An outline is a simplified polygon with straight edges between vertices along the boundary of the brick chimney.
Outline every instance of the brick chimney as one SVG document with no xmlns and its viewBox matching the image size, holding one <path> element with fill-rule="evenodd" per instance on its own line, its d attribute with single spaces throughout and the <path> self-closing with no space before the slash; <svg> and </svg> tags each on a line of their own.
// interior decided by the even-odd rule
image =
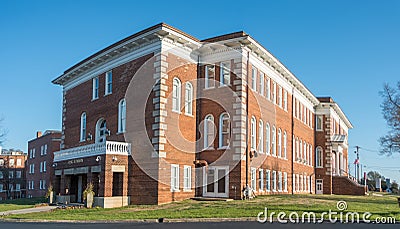
<svg viewBox="0 0 400 229">
<path fill-rule="evenodd" d="M 36 134 L 37 139 L 38 138 L 42 136 L 42 132 L 41 131 L 37 131 Z"/>
</svg>

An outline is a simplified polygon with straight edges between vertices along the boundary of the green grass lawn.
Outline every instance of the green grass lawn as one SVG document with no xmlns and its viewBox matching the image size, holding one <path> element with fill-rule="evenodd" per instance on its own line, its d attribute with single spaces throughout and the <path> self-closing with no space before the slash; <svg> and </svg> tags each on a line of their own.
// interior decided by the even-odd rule
<svg viewBox="0 0 400 229">
<path fill-rule="evenodd" d="M 29 219 L 64 220 L 124 220 L 165 218 L 169 219 L 186 218 L 231 218 L 252 217 L 256 218 L 258 213 L 268 207 L 269 212 L 275 211 L 276 212 L 283 211 L 289 214 L 294 210 L 299 214 L 312 211 L 318 215 L 329 210 L 337 211 L 336 203 L 340 200 L 346 201 L 348 208 L 343 212 L 368 212 L 372 213 L 371 219 L 384 216 L 395 217 L 397 221 L 400 221 L 400 210 L 395 196 L 385 196 L 381 197 L 373 196 L 351 196 L 329 195 L 275 195 L 273 196 L 261 196 L 252 200 L 223 202 L 199 201 L 189 200 L 156 206 L 152 205 L 136 205 L 122 208 L 110 209 L 103 209 L 99 208 L 89 209 L 70 209 L 64 210 L 58 209 L 51 212 L 6 216 L 10 218 Z"/>
<path fill-rule="evenodd" d="M 44 203 L 46 200 L 43 198 L 32 198 L 28 199 L 22 198 L 24 199 L 20 199 L 8 200 L 0 201 L 0 212 L 12 210 L 16 210 L 28 208 L 32 208 L 33 207 L 37 204 Z"/>
</svg>

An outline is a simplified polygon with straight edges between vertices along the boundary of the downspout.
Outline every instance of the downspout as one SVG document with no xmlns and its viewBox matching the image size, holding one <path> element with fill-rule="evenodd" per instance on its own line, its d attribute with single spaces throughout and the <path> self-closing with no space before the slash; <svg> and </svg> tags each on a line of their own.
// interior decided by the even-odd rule
<svg viewBox="0 0 400 229">
<path fill-rule="evenodd" d="M 249 101 L 249 97 L 248 92 L 249 92 L 248 87 L 248 78 L 249 68 L 250 60 L 249 62 L 250 51 L 248 51 L 247 56 L 247 63 L 246 70 L 247 68 L 246 75 L 246 133 L 245 137 L 246 141 L 246 187 L 245 187 L 248 192 L 249 190 L 248 191 L 249 183 L 249 159 L 248 142 L 248 121 L 249 109 L 248 111 L 249 105 L 248 106 Z"/>
<path fill-rule="evenodd" d="M 293 136 L 294 136 L 294 109 L 296 105 L 294 103 L 294 88 L 292 88 L 292 104 L 291 121 L 291 129 L 292 137 L 291 135 L 292 149 L 292 156 L 291 165 L 292 183 L 292 195 L 294 195 L 294 169 L 295 151 L 293 149 L 297 148 L 293 145 L 295 144 Z"/>
</svg>

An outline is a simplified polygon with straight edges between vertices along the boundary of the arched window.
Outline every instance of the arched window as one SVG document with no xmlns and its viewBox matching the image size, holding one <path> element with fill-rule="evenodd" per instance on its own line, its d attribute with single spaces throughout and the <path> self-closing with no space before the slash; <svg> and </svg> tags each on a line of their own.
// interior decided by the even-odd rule
<svg viewBox="0 0 400 229">
<path fill-rule="evenodd" d="M 270 127 L 268 122 L 266 125 L 266 153 L 269 154 L 270 154 Z"/>
<path fill-rule="evenodd" d="M 254 150 L 256 149 L 256 120 L 254 116 L 251 119 L 251 149 Z"/>
<path fill-rule="evenodd" d="M 264 129 L 263 122 L 260 118 L 259 125 L 259 138 L 258 145 L 259 143 L 258 149 L 259 147 L 259 152 L 262 153 L 264 152 Z"/>
<path fill-rule="evenodd" d="M 282 133 L 280 127 L 278 130 L 278 157 L 281 157 L 282 155 Z"/>
<path fill-rule="evenodd" d="M 315 152 L 316 158 L 316 167 L 318 168 L 322 168 L 323 166 L 323 156 L 322 147 L 317 147 L 316 150 L 316 154 Z"/>
<path fill-rule="evenodd" d="M 173 92 L 172 99 L 172 110 L 178 112 L 180 112 L 181 96 L 181 82 L 178 78 L 174 78 L 173 81 L 173 89 L 172 94 Z"/>
<path fill-rule="evenodd" d="M 284 149 L 283 152 L 283 156 L 286 160 L 287 156 L 287 136 L 286 131 L 284 131 L 283 141 L 283 145 Z"/>
<path fill-rule="evenodd" d="M 123 99 L 119 102 L 118 123 L 118 132 L 120 133 L 124 133 L 126 130 L 126 103 L 125 99 Z"/>
<path fill-rule="evenodd" d="M 204 149 L 213 148 L 214 138 L 215 137 L 214 130 L 215 130 L 214 123 L 214 119 L 212 115 L 210 114 L 206 116 L 204 124 Z"/>
<path fill-rule="evenodd" d="M 230 140 L 230 118 L 228 114 L 226 113 L 222 113 L 224 114 L 221 114 L 219 122 L 219 147 L 228 147 Z"/>
<path fill-rule="evenodd" d="M 80 125 L 80 141 L 85 141 L 86 139 L 86 114 L 85 112 L 81 114 Z"/>
<path fill-rule="evenodd" d="M 185 91 L 185 114 L 190 115 L 192 115 L 193 105 L 192 107 L 193 95 L 193 87 L 191 83 L 187 82 L 186 84 Z"/>
<path fill-rule="evenodd" d="M 272 128 L 272 146 L 271 144 L 272 150 L 272 155 L 275 156 L 276 156 L 276 129 L 274 125 Z"/>
<path fill-rule="evenodd" d="M 316 130 L 318 131 L 322 131 L 323 129 L 322 127 L 323 125 L 322 121 L 323 123 L 322 116 L 317 116 L 316 119 Z"/>
</svg>

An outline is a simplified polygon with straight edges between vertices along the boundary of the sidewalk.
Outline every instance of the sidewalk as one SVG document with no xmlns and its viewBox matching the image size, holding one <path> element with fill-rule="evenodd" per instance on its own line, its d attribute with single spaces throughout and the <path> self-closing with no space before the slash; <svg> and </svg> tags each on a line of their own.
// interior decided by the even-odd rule
<svg viewBox="0 0 400 229">
<path fill-rule="evenodd" d="M 29 208 L 25 209 L 13 210 L 8 211 L 0 212 L 0 216 L 10 215 L 17 214 L 25 214 L 30 213 L 43 212 L 50 211 L 57 208 L 59 206 L 43 206 L 41 207 Z"/>
</svg>

